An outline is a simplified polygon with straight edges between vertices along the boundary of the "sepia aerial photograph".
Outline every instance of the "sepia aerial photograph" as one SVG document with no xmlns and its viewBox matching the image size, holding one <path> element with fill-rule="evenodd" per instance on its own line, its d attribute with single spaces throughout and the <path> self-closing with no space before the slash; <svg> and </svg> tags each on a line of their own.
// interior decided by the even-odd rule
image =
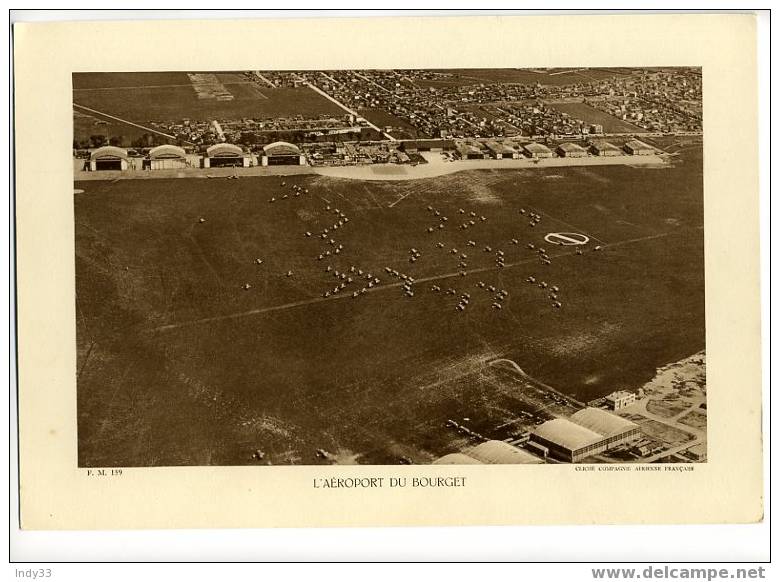
<svg viewBox="0 0 780 582">
<path fill-rule="evenodd" d="M 598 464 L 704 463 L 707 459 L 702 88 L 701 67 L 573 68 L 77 72 L 72 74 L 78 445 L 78 467 L 359 465 Z"/>
</svg>

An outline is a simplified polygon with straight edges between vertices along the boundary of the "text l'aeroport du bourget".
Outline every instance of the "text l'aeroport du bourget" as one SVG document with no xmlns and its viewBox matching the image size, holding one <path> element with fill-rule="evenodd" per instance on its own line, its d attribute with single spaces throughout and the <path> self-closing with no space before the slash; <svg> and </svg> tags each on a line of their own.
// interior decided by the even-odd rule
<svg viewBox="0 0 780 582">
<path fill-rule="evenodd" d="M 314 489 L 330 489 L 343 488 L 347 489 L 372 488 L 381 488 L 385 487 L 396 488 L 408 487 L 419 488 L 442 488 L 465 487 L 465 477 L 455 477 L 450 476 L 446 477 L 349 477 L 345 478 L 337 477 L 313 478 L 313 485 Z"/>
</svg>

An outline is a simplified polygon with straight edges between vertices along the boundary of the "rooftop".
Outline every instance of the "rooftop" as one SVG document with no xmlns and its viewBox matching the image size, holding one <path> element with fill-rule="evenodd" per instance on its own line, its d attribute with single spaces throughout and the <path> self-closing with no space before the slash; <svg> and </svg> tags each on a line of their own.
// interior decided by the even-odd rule
<svg viewBox="0 0 780 582">
<path fill-rule="evenodd" d="M 594 432 L 604 436 L 612 436 L 638 428 L 638 425 L 621 417 L 601 409 L 595 408 L 587 408 L 577 412 L 571 416 L 571 420 L 584 427 Z"/>
<path fill-rule="evenodd" d="M 569 450 L 577 450 L 600 441 L 604 438 L 602 435 L 569 420 L 561 418 L 557 418 L 548 421 L 537 427 L 532 434 L 559 445 Z"/>
<path fill-rule="evenodd" d="M 432 462 L 435 465 L 451 464 L 454 465 L 482 464 L 480 461 L 467 455 L 460 453 L 453 453 L 444 456 Z"/>
<path fill-rule="evenodd" d="M 571 152 L 580 152 L 584 151 L 584 148 L 577 144 L 572 142 L 564 142 L 559 144 L 558 148 L 564 151 Z"/>
<path fill-rule="evenodd" d="M 597 149 L 604 150 L 619 150 L 619 148 L 613 144 L 609 142 L 602 140 L 596 140 L 590 143 L 591 146 Z"/>
<path fill-rule="evenodd" d="M 466 452 L 467 455 L 485 464 L 539 464 L 544 462 L 542 460 L 524 450 L 502 441 L 495 440 L 491 440 L 481 444 Z"/>
<path fill-rule="evenodd" d="M 525 150 L 532 153 L 549 153 L 551 150 L 547 146 L 537 143 L 533 142 L 524 145 Z"/>
</svg>

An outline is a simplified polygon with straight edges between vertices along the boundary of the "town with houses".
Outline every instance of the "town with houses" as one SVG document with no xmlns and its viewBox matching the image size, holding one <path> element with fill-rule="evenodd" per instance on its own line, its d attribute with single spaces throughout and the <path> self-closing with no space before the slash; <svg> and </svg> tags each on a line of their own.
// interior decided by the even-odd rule
<svg viewBox="0 0 780 582">
<path fill-rule="evenodd" d="M 148 119 L 148 132 L 133 140 L 103 131 L 106 121 L 97 116 L 92 135 L 74 139 L 74 157 L 85 162 L 76 169 L 117 168 L 117 151 L 103 151 L 114 161 L 89 165 L 97 149 L 108 145 L 123 149 L 121 169 L 208 167 L 208 148 L 224 143 L 240 148 L 220 164 L 238 167 L 284 164 L 318 166 L 427 163 L 417 154 L 422 151 L 446 151 L 450 161 L 470 159 L 506 159 L 635 155 L 655 154 L 656 149 L 641 138 L 668 135 L 702 135 L 701 76 L 699 69 L 600 70 L 598 80 L 575 76 L 578 70 L 562 72 L 577 81 L 559 85 L 478 80 L 453 71 L 440 72 L 412 70 L 368 71 L 242 72 L 243 79 L 259 88 L 311 88 L 339 105 L 342 115 L 275 117 Z M 190 74 L 199 98 L 229 101 L 231 97 L 210 74 Z M 163 153 L 167 161 L 150 163 L 150 159 Z"/>
</svg>

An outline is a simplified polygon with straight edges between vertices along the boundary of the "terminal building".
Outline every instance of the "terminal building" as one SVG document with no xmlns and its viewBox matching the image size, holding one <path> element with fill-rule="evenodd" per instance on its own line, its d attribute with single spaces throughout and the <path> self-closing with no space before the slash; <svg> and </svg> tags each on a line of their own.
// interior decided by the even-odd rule
<svg viewBox="0 0 780 582">
<path fill-rule="evenodd" d="M 299 148 L 295 145 L 288 142 L 279 141 L 270 144 L 263 147 L 261 159 L 261 166 L 290 165 L 306 165 L 306 159 Z"/>
<path fill-rule="evenodd" d="M 520 448 L 511 445 L 505 442 L 496 440 L 489 440 L 463 452 L 446 455 L 436 460 L 433 464 L 543 464 L 544 460 Z"/>
<path fill-rule="evenodd" d="M 605 402 L 609 405 L 611 409 L 616 411 L 632 405 L 636 402 L 636 394 L 631 392 L 620 390 L 622 391 L 616 391 L 610 394 L 605 397 Z"/>
<path fill-rule="evenodd" d="M 530 439 L 535 450 L 564 462 L 577 463 L 591 456 L 602 453 L 619 445 L 634 441 L 641 436 L 638 425 L 604 410 L 593 408 L 585 408 L 572 415 L 570 419 L 558 418 L 545 422 L 532 431 Z"/>
<path fill-rule="evenodd" d="M 180 169 L 187 167 L 187 157 L 185 151 L 180 147 L 172 145 L 160 145 L 150 150 L 147 158 L 144 164 L 147 169 L 153 170 Z"/>
<path fill-rule="evenodd" d="M 578 158 L 585 157 L 588 155 L 586 150 L 582 147 L 575 143 L 571 142 L 564 142 L 557 147 L 556 152 L 560 157 L 574 158 Z"/>
<path fill-rule="evenodd" d="M 645 143 L 635 139 L 627 142 L 624 146 L 624 151 L 630 155 L 654 155 L 656 151 L 652 147 Z"/>
<path fill-rule="evenodd" d="M 601 140 L 590 142 L 590 150 L 593 155 L 604 157 L 623 155 L 623 152 L 615 145 L 609 142 Z"/>
<path fill-rule="evenodd" d="M 533 142 L 524 145 L 523 148 L 527 156 L 534 159 L 551 158 L 553 155 L 552 151 L 546 146 L 538 143 Z"/>
<path fill-rule="evenodd" d="M 206 155 L 203 159 L 203 168 L 229 167 L 249 167 L 251 159 L 239 146 L 226 143 L 221 143 L 207 147 Z"/>
<path fill-rule="evenodd" d="M 89 171 L 94 171 L 115 170 L 122 171 L 128 169 L 128 153 L 125 149 L 113 146 L 103 146 L 92 151 L 88 162 Z"/>
</svg>

